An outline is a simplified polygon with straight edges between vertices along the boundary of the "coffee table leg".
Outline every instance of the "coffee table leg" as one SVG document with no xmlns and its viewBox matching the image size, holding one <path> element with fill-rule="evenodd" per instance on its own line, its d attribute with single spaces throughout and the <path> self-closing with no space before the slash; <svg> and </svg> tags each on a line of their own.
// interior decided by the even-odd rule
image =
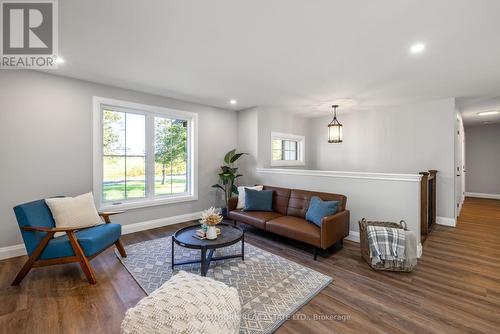
<svg viewBox="0 0 500 334">
<path fill-rule="evenodd" d="M 242 245 L 241 247 L 242 261 L 244 261 L 244 254 L 245 248 L 244 233 L 241 240 L 241 245 Z"/>
<path fill-rule="evenodd" d="M 173 271 L 174 267 L 174 238 L 172 235 L 171 248 L 171 268 Z"/>
<path fill-rule="evenodd" d="M 201 266 L 200 270 L 201 276 L 206 276 L 207 271 L 206 266 L 206 249 L 207 248 L 203 247 L 201 249 Z"/>
</svg>

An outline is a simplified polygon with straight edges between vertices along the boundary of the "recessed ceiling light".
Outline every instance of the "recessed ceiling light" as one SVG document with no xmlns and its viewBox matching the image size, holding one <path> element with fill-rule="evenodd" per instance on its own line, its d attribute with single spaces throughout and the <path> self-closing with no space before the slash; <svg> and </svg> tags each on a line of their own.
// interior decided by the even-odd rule
<svg viewBox="0 0 500 334">
<path fill-rule="evenodd" d="M 65 62 L 63 58 L 59 56 L 57 56 L 54 61 L 55 61 L 56 64 L 61 64 Z"/>
<path fill-rule="evenodd" d="M 425 44 L 421 43 L 416 43 L 411 46 L 410 51 L 413 54 L 417 54 L 423 52 L 425 49 Z"/>
<path fill-rule="evenodd" d="M 228 102 L 232 105 L 236 105 L 237 104 L 237 100 L 236 99 L 232 99 Z"/>
<path fill-rule="evenodd" d="M 476 115 L 480 116 L 484 116 L 495 115 L 500 113 L 500 111 L 488 111 L 484 112 L 480 112 Z"/>
</svg>

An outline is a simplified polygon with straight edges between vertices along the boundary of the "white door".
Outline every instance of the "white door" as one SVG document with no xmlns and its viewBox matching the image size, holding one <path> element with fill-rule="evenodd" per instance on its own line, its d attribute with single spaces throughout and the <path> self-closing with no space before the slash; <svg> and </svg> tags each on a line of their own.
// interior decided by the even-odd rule
<svg viewBox="0 0 500 334">
<path fill-rule="evenodd" d="M 457 119 L 456 133 L 455 146 L 455 181 L 455 216 L 458 217 L 463 203 L 465 190 L 465 182 L 464 167 L 465 161 L 464 156 L 465 152 L 464 145 L 464 129 L 462 120 L 460 116 Z"/>
</svg>

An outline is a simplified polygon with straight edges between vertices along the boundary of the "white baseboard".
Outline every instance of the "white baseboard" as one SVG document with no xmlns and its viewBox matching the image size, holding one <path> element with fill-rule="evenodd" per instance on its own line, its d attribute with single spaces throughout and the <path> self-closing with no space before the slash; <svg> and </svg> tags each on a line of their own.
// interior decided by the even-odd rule
<svg viewBox="0 0 500 334">
<path fill-rule="evenodd" d="M 201 217 L 201 211 L 197 212 L 180 215 L 147 221 L 130 224 L 122 226 L 122 233 L 123 235 L 132 233 L 156 228 L 180 223 L 198 219 Z M 14 257 L 26 255 L 27 253 L 24 244 L 18 244 L 16 245 L 8 246 L 0 248 L 0 260 L 6 259 Z"/>
<path fill-rule="evenodd" d="M 349 233 L 349 235 L 344 239 L 351 241 L 359 243 L 360 241 L 360 235 L 358 231 L 354 231 L 350 230 Z"/>
<path fill-rule="evenodd" d="M 473 197 L 491 199 L 496 199 L 500 200 L 500 194 L 492 194 L 482 193 L 466 192 L 465 195 L 467 197 Z"/>
<path fill-rule="evenodd" d="M 16 245 L 8 246 L 0 248 L 0 260 L 21 256 L 27 254 L 24 244 L 18 244 Z"/>
<path fill-rule="evenodd" d="M 147 221 L 136 223 L 124 225 L 122 227 L 122 233 L 123 235 L 150 229 L 176 224 L 193 220 L 200 219 L 201 215 L 201 211 L 197 212 L 168 217 Z"/>
<path fill-rule="evenodd" d="M 344 239 L 351 241 L 359 243 L 360 241 L 360 235 L 358 231 L 354 231 L 350 230 L 349 233 L 349 235 Z M 420 242 L 417 246 L 417 256 L 419 259 L 422 255 L 422 245 Z"/>
<path fill-rule="evenodd" d="M 443 217 L 437 216 L 436 219 L 436 224 L 446 226 L 455 227 L 456 225 L 456 220 L 455 218 L 447 217 Z"/>
</svg>

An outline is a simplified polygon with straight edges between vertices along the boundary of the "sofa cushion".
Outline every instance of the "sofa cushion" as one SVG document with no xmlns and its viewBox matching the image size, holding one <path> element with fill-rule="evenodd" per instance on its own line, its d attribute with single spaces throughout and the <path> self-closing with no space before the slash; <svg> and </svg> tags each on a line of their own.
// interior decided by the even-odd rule
<svg viewBox="0 0 500 334">
<path fill-rule="evenodd" d="M 233 210 L 229 212 L 228 218 L 245 223 L 254 226 L 263 230 L 267 229 L 266 228 L 266 222 L 268 221 L 282 216 L 281 214 L 274 212 L 249 211 L 248 211 Z"/>
<path fill-rule="evenodd" d="M 312 196 L 309 205 L 309 207 L 306 213 L 305 219 L 310 222 L 313 223 L 319 227 L 321 227 L 321 222 L 322 218 L 328 216 L 333 215 L 337 212 L 339 203 L 338 201 L 324 201 L 320 198 L 316 196 Z"/>
<path fill-rule="evenodd" d="M 346 197 L 343 195 L 327 193 L 317 192 L 303 190 L 291 189 L 290 197 L 288 205 L 287 215 L 303 218 L 305 218 L 305 215 L 309 207 L 309 204 L 311 197 L 316 196 L 325 201 L 338 201 L 339 205 L 338 212 L 345 210 L 346 201 Z"/>
<path fill-rule="evenodd" d="M 273 211 L 281 214 L 282 215 L 287 215 L 287 209 L 289 201 L 291 189 L 275 187 L 268 186 L 264 186 L 263 190 L 273 190 Z"/>
<path fill-rule="evenodd" d="M 273 203 L 273 190 L 260 190 L 245 189 L 245 204 L 244 211 L 265 211 L 269 212 L 273 211 L 272 205 Z"/>
<path fill-rule="evenodd" d="M 88 257 L 93 256 L 114 243 L 121 237 L 121 225 L 119 224 L 109 223 L 111 224 L 104 224 L 79 231 L 75 233 L 78 241 L 84 253 Z M 51 239 L 39 258 L 41 259 L 50 259 L 71 256 L 75 255 L 67 235 L 62 236 Z"/>
<path fill-rule="evenodd" d="M 301 241 L 314 246 L 320 247 L 321 245 L 320 228 L 317 226 L 308 222 L 304 219 L 298 217 L 290 216 L 283 216 L 278 218 L 271 220 L 266 223 L 266 230 L 273 233 L 277 234 L 296 240 Z"/>
<path fill-rule="evenodd" d="M 243 209 L 245 204 L 245 189 L 259 190 L 259 191 L 263 189 L 263 186 L 261 185 L 257 185 L 259 186 L 241 186 L 237 187 L 238 191 L 238 200 L 237 204 L 236 209 Z"/>
</svg>

